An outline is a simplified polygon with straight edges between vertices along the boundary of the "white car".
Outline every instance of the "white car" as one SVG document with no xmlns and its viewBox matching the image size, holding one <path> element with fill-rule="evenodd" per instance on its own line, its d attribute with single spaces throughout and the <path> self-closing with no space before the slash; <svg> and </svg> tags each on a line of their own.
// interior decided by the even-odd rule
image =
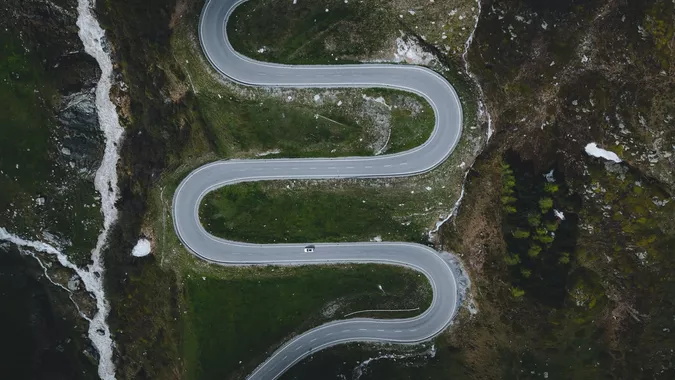
<svg viewBox="0 0 675 380">
<path fill-rule="evenodd" d="M 310 253 L 314 252 L 315 248 L 315 246 L 311 245 L 310 246 L 306 246 L 304 249 L 305 254 L 306 253 Z"/>
</svg>

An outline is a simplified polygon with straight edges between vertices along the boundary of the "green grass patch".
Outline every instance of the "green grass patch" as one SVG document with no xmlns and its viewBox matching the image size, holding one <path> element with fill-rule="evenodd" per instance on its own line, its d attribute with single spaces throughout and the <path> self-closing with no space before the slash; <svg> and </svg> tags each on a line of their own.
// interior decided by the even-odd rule
<svg viewBox="0 0 675 380">
<path fill-rule="evenodd" d="M 245 183 L 222 188 L 207 195 L 200 209 L 200 215 L 207 229 L 213 234 L 239 241 L 262 243 L 334 241 L 360 241 L 367 240 L 379 235 L 389 239 L 419 241 L 422 235 L 423 229 L 420 225 L 408 225 L 400 222 L 396 216 L 396 204 L 380 200 L 358 189 L 347 188 L 340 192 L 332 193 L 317 189 L 299 192 L 283 188 L 277 189 L 264 188 L 261 183 Z"/>
<path fill-rule="evenodd" d="M 366 56 L 382 48 L 387 41 L 387 37 L 396 33 L 398 22 L 388 7 L 378 1 L 356 2 L 345 3 L 341 0 L 299 2 L 292 5 L 290 1 L 249 1 L 239 6 L 233 13 L 227 27 L 231 42 L 235 49 L 245 55 L 259 60 L 283 63 L 346 63 L 356 61 L 357 57 Z"/>
<path fill-rule="evenodd" d="M 277 99 L 265 97 L 262 101 L 233 98 L 223 100 L 204 94 L 197 98 L 207 125 L 212 136 L 216 151 L 220 156 L 227 157 L 242 151 L 260 152 L 277 150 L 286 157 L 357 155 L 369 155 L 366 144 L 358 144 L 359 140 L 365 138 L 363 128 L 341 112 L 332 112 L 319 116 L 314 107 L 302 105 L 288 105 Z"/>
<path fill-rule="evenodd" d="M 425 279 L 418 273 L 398 267 L 370 265 L 350 266 L 276 268 L 283 275 L 274 275 L 275 268 L 265 268 L 263 276 L 244 276 L 240 278 L 215 278 L 192 272 L 185 277 L 184 293 L 188 308 L 184 317 L 185 341 L 183 346 L 188 379 L 227 378 L 237 371 L 244 375 L 261 362 L 269 349 L 288 339 L 291 333 L 304 331 L 328 319 L 324 313 L 329 313 L 334 305 L 344 305 L 332 318 L 339 318 L 350 311 L 408 306 L 425 308 L 429 305 L 431 294 Z M 379 284 L 386 291 L 386 295 L 378 289 Z M 392 312 L 397 317 L 402 316 Z"/>
</svg>

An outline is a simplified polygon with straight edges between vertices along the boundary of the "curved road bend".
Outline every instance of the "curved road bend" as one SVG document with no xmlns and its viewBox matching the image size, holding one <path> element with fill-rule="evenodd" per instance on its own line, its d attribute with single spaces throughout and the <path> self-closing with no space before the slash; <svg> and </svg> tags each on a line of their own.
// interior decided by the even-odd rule
<svg viewBox="0 0 675 380">
<path fill-rule="evenodd" d="M 213 263 L 236 265 L 295 265 L 349 263 L 374 263 L 404 266 L 423 273 L 431 284 L 433 295 L 430 307 L 420 315 L 411 318 L 382 320 L 365 318 L 356 318 L 330 322 L 303 333 L 283 345 L 249 375 L 249 379 L 276 379 L 293 365 L 312 353 L 337 344 L 359 341 L 413 344 L 427 341 L 441 333 L 449 324 L 455 312 L 457 291 L 453 272 L 445 260 L 435 251 L 423 245 L 407 243 L 358 243 L 316 244 L 315 253 L 304 253 L 304 244 L 249 244 L 221 239 L 210 235 L 200 224 L 198 213 L 200 202 L 207 193 L 221 187 L 241 182 L 290 179 L 366 178 L 409 176 L 429 171 L 443 162 L 453 151 L 460 137 L 462 128 L 462 110 L 457 94 L 446 80 L 431 70 L 417 66 L 384 64 L 291 66 L 254 61 L 235 52 L 228 40 L 225 26 L 233 10 L 246 0 L 208 0 L 203 9 L 199 26 L 199 34 L 202 47 L 211 64 L 223 75 L 242 84 L 254 86 L 301 87 L 383 87 L 409 91 L 424 97 L 435 111 L 436 125 L 430 137 L 422 146 L 401 153 L 371 157 L 290 159 L 230 160 L 210 163 L 195 170 L 184 179 L 175 192 L 173 201 L 174 227 L 183 244 L 198 257 Z"/>
</svg>

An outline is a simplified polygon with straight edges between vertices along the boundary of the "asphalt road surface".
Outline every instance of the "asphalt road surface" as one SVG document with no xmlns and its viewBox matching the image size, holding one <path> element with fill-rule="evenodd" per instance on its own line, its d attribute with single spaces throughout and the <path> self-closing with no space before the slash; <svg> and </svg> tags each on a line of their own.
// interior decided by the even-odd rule
<svg viewBox="0 0 675 380">
<path fill-rule="evenodd" d="M 305 332 L 283 345 L 249 375 L 249 379 L 275 379 L 303 358 L 322 349 L 342 343 L 361 341 L 411 344 L 427 341 L 438 335 L 448 326 L 456 311 L 457 297 L 456 280 L 450 267 L 441 254 L 423 245 L 407 243 L 351 243 L 325 244 L 310 242 L 303 244 L 249 244 L 225 240 L 210 235 L 201 225 L 198 214 L 200 202 L 207 193 L 224 186 L 242 182 L 290 179 L 364 178 L 409 176 L 429 171 L 443 162 L 453 151 L 460 137 L 462 128 L 462 109 L 456 92 L 445 79 L 431 70 L 419 66 L 384 64 L 291 66 L 254 61 L 235 52 L 228 41 L 225 24 L 235 7 L 247 0 L 211 0 L 203 8 L 199 28 L 201 45 L 211 64 L 223 75 L 242 84 L 255 86 L 296 87 L 385 87 L 413 92 L 425 98 L 435 111 L 436 123 L 430 138 L 421 146 L 405 152 L 382 156 L 333 158 L 230 160 L 214 162 L 196 169 L 183 180 L 175 192 L 173 202 L 174 227 L 183 244 L 198 257 L 210 262 L 228 265 L 293 265 L 351 263 L 377 263 L 403 266 L 422 272 L 428 279 L 434 294 L 429 308 L 416 317 L 401 319 L 385 319 L 355 318 L 331 322 Z M 316 246 L 314 253 L 305 253 L 304 248 L 308 243 Z"/>
</svg>

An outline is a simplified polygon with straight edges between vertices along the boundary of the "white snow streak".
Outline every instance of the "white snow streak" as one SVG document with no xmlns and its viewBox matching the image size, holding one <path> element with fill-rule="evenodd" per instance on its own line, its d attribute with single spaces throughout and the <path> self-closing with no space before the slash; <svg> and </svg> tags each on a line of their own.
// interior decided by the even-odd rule
<svg viewBox="0 0 675 380">
<path fill-rule="evenodd" d="M 604 158 L 604 159 L 618 163 L 623 162 L 616 153 L 603 149 L 598 147 L 596 143 L 590 143 L 586 145 L 585 150 L 587 154 L 596 157 Z"/>
<path fill-rule="evenodd" d="M 112 360 L 113 352 L 113 345 L 109 327 L 106 322 L 109 311 L 109 305 L 103 291 L 103 274 L 104 270 L 101 258 L 101 252 L 107 240 L 109 229 L 117 219 L 117 210 L 114 205 L 118 197 L 117 177 L 116 166 L 119 159 L 119 154 L 118 150 L 123 133 L 114 104 L 110 101 L 110 93 L 113 68 L 110 56 L 104 49 L 104 32 L 92 14 L 92 9 L 95 4 L 95 0 L 78 0 L 78 14 L 77 25 L 79 29 L 79 36 L 83 43 L 86 53 L 95 58 L 101 69 L 101 75 L 96 90 L 96 105 L 99 122 L 105 138 L 105 149 L 103 158 L 94 180 L 95 187 L 101 196 L 101 211 L 103 215 L 103 227 L 91 256 L 92 261 L 87 270 L 78 272 L 86 284 L 85 276 L 91 284 L 86 286 L 95 296 L 98 311 L 90 322 L 89 331 L 89 337 L 100 354 L 98 372 L 100 378 L 106 380 L 115 379 L 115 368 Z"/>
</svg>

